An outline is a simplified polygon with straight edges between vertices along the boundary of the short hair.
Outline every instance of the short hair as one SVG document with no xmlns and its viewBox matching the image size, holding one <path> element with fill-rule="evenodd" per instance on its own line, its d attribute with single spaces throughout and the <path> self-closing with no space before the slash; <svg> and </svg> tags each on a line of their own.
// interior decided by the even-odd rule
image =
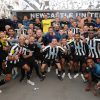
<svg viewBox="0 0 100 100">
<path fill-rule="evenodd" d="M 89 57 L 85 60 L 87 61 L 88 60 L 93 60 L 94 62 L 93 58 Z"/>
<path fill-rule="evenodd" d="M 40 30 L 41 32 L 43 31 L 39 28 L 40 29 L 36 29 L 36 32 Z"/>
<path fill-rule="evenodd" d="M 52 40 L 55 39 L 58 41 L 56 37 L 53 37 Z"/>
<path fill-rule="evenodd" d="M 64 30 L 64 27 L 60 27 L 59 30 Z"/>
<path fill-rule="evenodd" d="M 4 31 L 0 31 L 0 33 L 4 33 Z"/>
<path fill-rule="evenodd" d="M 24 15 L 23 18 L 25 17 L 30 18 L 26 15 Z"/>
<path fill-rule="evenodd" d="M 87 31 L 90 33 L 93 33 L 94 35 L 94 31 L 92 30 Z"/>
<path fill-rule="evenodd" d="M 49 29 L 52 28 L 53 30 L 53 27 L 49 27 Z"/>
<path fill-rule="evenodd" d="M 64 36 L 61 40 L 66 39 L 67 40 Z"/>
<path fill-rule="evenodd" d="M 26 39 L 25 35 L 21 34 L 19 38 L 19 39 L 22 38 Z"/>
<path fill-rule="evenodd" d="M 15 31 L 14 30 L 13 28 L 9 28 L 8 31 L 11 30 Z"/>
</svg>

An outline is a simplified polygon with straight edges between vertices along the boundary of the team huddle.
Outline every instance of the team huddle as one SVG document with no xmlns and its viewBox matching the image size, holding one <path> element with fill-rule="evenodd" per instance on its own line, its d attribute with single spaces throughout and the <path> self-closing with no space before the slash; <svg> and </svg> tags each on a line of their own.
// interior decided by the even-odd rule
<svg viewBox="0 0 100 100">
<path fill-rule="evenodd" d="M 27 80 L 27 83 L 31 85 L 35 85 L 36 84 L 29 79 L 31 78 L 34 68 L 36 73 L 40 80 L 40 81 L 44 81 L 46 77 L 46 74 L 55 68 L 55 72 L 59 80 L 63 80 L 66 76 L 70 79 L 77 78 L 80 74 L 83 81 L 87 82 L 86 91 L 90 91 L 92 86 L 93 81 L 95 84 L 94 89 L 96 94 L 98 89 L 100 89 L 100 18 L 97 18 L 97 23 L 99 19 L 99 24 L 93 22 L 90 16 L 88 17 L 90 18 L 85 18 L 84 21 L 78 16 L 79 21 L 75 21 L 72 17 L 69 22 L 66 20 L 66 16 L 64 16 L 63 21 L 60 21 L 58 17 L 52 20 L 48 19 L 46 14 L 44 17 L 45 18 L 42 22 L 37 18 L 35 23 L 29 22 L 27 16 L 24 16 L 24 20 L 23 21 L 16 24 L 19 27 L 15 28 L 15 23 L 13 21 L 13 28 L 9 25 L 5 25 L 6 31 L 1 31 L 0 34 L 0 76 L 5 75 L 6 77 L 0 81 L 0 85 L 2 85 L 6 83 L 12 79 L 16 79 L 20 74 L 20 80 L 18 81 L 22 82 L 25 78 L 26 76 Z M 18 17 L 14 16 L 14 20 Z"/>
</svg>

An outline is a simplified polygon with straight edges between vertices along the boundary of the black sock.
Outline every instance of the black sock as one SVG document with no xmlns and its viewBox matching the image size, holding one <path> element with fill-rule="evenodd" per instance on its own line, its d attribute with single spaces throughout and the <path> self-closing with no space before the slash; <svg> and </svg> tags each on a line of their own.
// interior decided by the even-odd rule
<svg viewBox="0 0 100 100">
<path fill-rule="evenodd" d="M 29 80 L 31 75 L 30 72 L 31 71 L 27 72 L 27 79 Z"/>
<path fill-rule="evenodd" d="M 25 70 L 23 69 L 21 69 L 21 79 L 24 79 L 25 75 Z"/>
<path fill-rule="evenodd" d="M 71 71 L 72 70 L 68 69 L 68 73 L 71 73 Z"/>
<path fill-rule="evenodd" d="M 76 74 L 79 72 L 76 70 L 73 72 Z"/>
<path fill-rule="evenodd" d="M 41 77 L 41 74 L 40 73 L 38 64 L 35 62 L 34 61 L 34 66 L 36 73 L 38 77 Z"/>
<path fill-rule="evenodd" d="M 65 73 L 65 69 L 63 69 L 62 72 Z"/>
<path fill-rule="evenodd" d="M 61 71 L 58 71 L 58 75 L 62 76 L 61 75 Z"/>
<path fill-rule="evenodd" d="M 41 72 L 43 76 L 44 74 L 45 76 L 45 72 Z"/>
<path fill-rule="evenodd" d="M 0 81 L 0 86 L 5 84 L 7 82 L 3 79 L 1 80 Z"/>
</svg>

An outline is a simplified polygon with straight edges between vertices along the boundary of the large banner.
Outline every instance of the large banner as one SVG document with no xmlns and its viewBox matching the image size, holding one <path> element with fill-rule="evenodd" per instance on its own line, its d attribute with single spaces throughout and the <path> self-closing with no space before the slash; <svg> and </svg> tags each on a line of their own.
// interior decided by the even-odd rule
<svg viewBox="0 0 100 100">
<path fill-rule="evenodd" d="M 74 17 L 72 18 L 76 18 L 78 15 L 82 17 L 87 17 L 89 15 L 94 18 L 98 18 L 99 17 L 100 19 L 100 10 L 85 11 L 80 10 L 82 11 L 78 11 L 74 10 L 75 11 L 70 10 L 66 10 L 64 11 L 12 11 L 12 15 L 16 15 L 21 19 L 23 19 L 23 16 L 27 15 L 30 19 L 40 18 L 41 20 L 43 18 L 44 14 L 47 14 L 48 16 L 48 18 L 53 18 L 58 17 L 62 18 L 63 16 L 67 16 L 67 18 Z"/>
</svg>

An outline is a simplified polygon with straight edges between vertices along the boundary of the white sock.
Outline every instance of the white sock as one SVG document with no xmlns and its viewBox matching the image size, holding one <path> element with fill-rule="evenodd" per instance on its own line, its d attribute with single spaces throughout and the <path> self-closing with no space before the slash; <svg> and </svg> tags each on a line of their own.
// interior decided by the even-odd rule
<svg viewBox="0 0 100 100">
<path fill-rule="evenodd" d="M 15 75 L 19 74 L 18 73 L 17 67 L 14 67 Z"/>
<path fill-rule="evenodd" d="M 70 79 L 72 79 L 72 77 L 70 73 L 68 73 L 69 80 Z"/>
<path fill-rule="evenodd" d="M 33 86 L 36 84 L 30 80 L 27 80 L 27 83 Z"/>
<path fill-rule="evenodd" d="M 79 73 L 78 73 L 74 75 L 74 78 L 77 78 L 79 75 Z"/>
<path fill-rule="evenodd" d="M 47 71 L 50 72 L 51 71 L 51 67 L 52 66 L 48 67 Z"/>
<path fill-rule="evenodd" d="M 15 74 L 14 67 L 12 70 L 12 75 L 14 75 Z"/>
<path fill-rule="evenodd" d="M 0 90 L 0 93 L 2 93 L 2 90 Z"/>
<path fill-rule="evenodd" d="M 86 81 L 86 80 L 83 74 L 81 74 L 81 76 L 84 82 Z"/>
<path fill-rule="evenodd" d="M 62 78 L 66 77 L 65 76 L 65 71 L 62 75 Z"/>
<path fill-rule="evenodd" d="M 56 76 L 58 73 L 58 69 L 56 69 Z"/>
</svg>

